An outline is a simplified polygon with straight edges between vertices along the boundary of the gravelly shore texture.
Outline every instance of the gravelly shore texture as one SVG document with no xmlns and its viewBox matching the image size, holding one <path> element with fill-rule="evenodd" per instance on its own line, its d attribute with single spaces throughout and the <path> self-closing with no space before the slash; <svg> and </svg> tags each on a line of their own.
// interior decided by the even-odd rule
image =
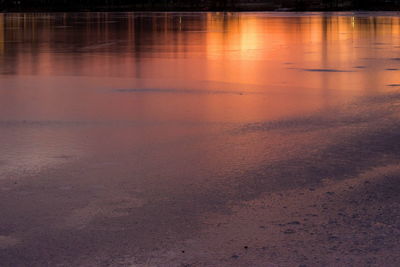
<svg viewBox="0 0 400 267">
<path fill-rule="evenodd" d="M 399 266 L 400 230 L 400 170 L 399 159 L 400 155 L 399 94 L 391 93 L 364 99 L 341 107 L 332 112 L 295 119 L 243 125 L 229 130 L 223 137 L 230 136 L 233 144 L 257 139 L 259 149 L 275 155 L 245 171 L 239 170 L 230 175 L 210 176 L 199 169 L 198 176 L 188 180 L 186 175 L 169 177 L 150 173 L 145 179 L 133 180 L 135 167 L 131 165 L 134 158 L 122 155 L 104 167 L 104 159 L 87 160 L 31 174 L 12 176 L 1 181 L 0 256 L 2 266 L 303 266 Z M 261 143 L 263 139 L 272 143 Z M 173 143 L 175 149 L 181 148 Z M 241 156 L 250 154 L 237 153 Z"/>
</svg>

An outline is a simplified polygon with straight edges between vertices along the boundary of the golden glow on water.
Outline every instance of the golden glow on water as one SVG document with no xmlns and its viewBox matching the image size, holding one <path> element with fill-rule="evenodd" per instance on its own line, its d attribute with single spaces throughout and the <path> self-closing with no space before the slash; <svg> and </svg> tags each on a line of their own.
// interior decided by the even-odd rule
<svg viewBox="0 0 400 267">
<path fill-rule="evenodd" d="M 400 18 L 395 16 L 359 16 L 348 13 L 327 16 L 315 14 L 309 15 L 246 13 L 163 13 L 87 13 L 77 14 L 2 14 L 0 18 L 1 62 L 0 71 L 3 75 L 3 86 L 10 83 L 17 89 L 1 92 L 1 102 L 12 100 L 26 109 L 30 108 L 27 114 L 16 110 L 7 115 L 22 119 L 26 117 L 36 118 L 67 119 L 176 120 L 230 122 L 238 122 L 267 120 L 303 114 L 330 107 L 356 96 L 387 90 L 387 84 L 398 83 L 399 71 L 389 70 L 398 68 L 398 62 L 392 59 L 399 56 Z M 34 96 L 42 96 L 40 102 L 24 103 Z M 136 89 L 129 92 L 117 93 L 113 89 Z M 13 81 L 20 76 L 31 76 Z M 46 112 L 40 110 L 48 104 Z M 310 69 L 331 71 L 306 71 Z M 22 85 L 26 79 L 28 86 Z M 28 92 L 29 87 L 36 88 Z"/>
<path fill-rule="evenodd" d="M 198 262 L 209 266 L 286 264 L 291 265 L 323 263 L 385 266 L 399 259 L 393 245 L 398 245 L 394 229 L 399 229 L 388 210 L 398 204 L 396 193 L 400 130 L 399 120 L 400 85 L 400 19 L 397 13 L 352 13 L 335 14 L 303 13 L 110 13 L 0 14 L 0 266 L 82 266 L 127 265 L 137 266 L 180 265 Z M 363 208 L 371 204 L 371 212 Z M 313 243 L 324 240 L 320 246 Z"/>
<path fill-rule="evenodd" d="M 185 144 L 182 138 L 216 133 L 215 127 L 232 127 L 236 129 L 246 124 L 295 118 L 317 113 L 366 95 L 398 89 L 387 84 L 399 84 L 400 30 L 400 17 L 387 14 L 376 16 L 347 13 L 328 15 L 318 14 L 250 13 L 78 13 L 74 14 L 0 14 L 0 124 L 2 135 L 0 162 L 5 162 L 9 170 L 36 169 L 62 162 L 62 154 L 99 155 L 130 150 L 135 151 L 141 147 L 159 145 L 170 141 Z M 235 157 L 239 165 L 244 163 L 242 151 L 251 151 L 246 157 L 248 164 L 254 164 L 253 159 L 265 154 L 265 149 L 258 142 L 285 143 L 277 136 L 268 132 L 268 139 L 251 140 L 239 150 L 229 135 L 201 144 L 191 144 L 192 149 L 182 148 L 182 159 L 203 149 L 210 151 L 204 157 L 219 170 L 224 163 L 231 169 L 230 160 Z M 280 150 L 279 146 L 267 148 L 269 153 Z M 169 155 L 170 147 L 159 151 Z M 145 163 L 153 165 L 153 158 Z"/>
</svg>

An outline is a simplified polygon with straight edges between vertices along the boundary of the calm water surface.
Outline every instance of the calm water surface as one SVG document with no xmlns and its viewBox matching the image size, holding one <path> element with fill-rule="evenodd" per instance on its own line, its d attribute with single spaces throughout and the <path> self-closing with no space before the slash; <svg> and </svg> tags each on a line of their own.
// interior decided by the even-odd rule
<svg viewBox="0 0 400 267">
<path fill-rule="evenodd" d="M 307 127 L 320 126 L 313 118 L 343 116 L 342 107 L 364 98 L 396 91 L 400 82 L 400 17 L 393 13 L 167 13 L 100 13 L 46 14 L 0 14 L 0 175 L 3 191 L 1 233 L 9 239 L 0 239 L 0 245 L 9 249 L 2 259 L 10 263 L 23 251 L 26 256 L 21 262 L 35 259 L 38 263 L 63 262 L 62 252 L 46 253 L 65 244 L 71 245 L 75 260 L 84 255 L 124 253 L 124 238 L 140 240 L 141 249 L 151 249 L 155 237 L 161 245 L 163 235 L 179 236 L 176 230 L 193 227 L 196 218 L 205 212 L 218 210 L 230 196 L 219 196 L 219 191 L 234 192 L 229 186 L 238 184 L 248 173 L 302 152 L 306 146 L 312 152 L 328 144 L 323 135 L 311 135 L 298 128 L 306 120 Z M 103 233 L 94 238 L 100 245 L 89 249 L 91 231 Z M 269 190 L 283 186 L 272 179 Z M 178 216 L 187 216 L 188 223 L 177 221 Z M 139 221 L 138 228 L 133 229 L 133 221 Z M 49 236 L 58 236 L 51 243 Z"/>
<path fill-rule="evenodd" d="M 252 13 L 106 13 L 46 14 L 29 14 L 0 14 L 0 119 L 3 140 L 1 160 L 8 169 L 21 163 L 23 168 L 38 168 L 51 163 L 48 158 L 60 154 L 98 154 L 102 148 L 97 145 L 102 139 L 113 140 L 103 151 L 124 149 L 131 144 L 139 145 L 176 140 L 199 134 L 197 127 L 208 133 L 211 128 L 287 118 L 318 112 L 351 100 L 356 97 L 388 90 L 387 84 L 398 84 L 400 45 L 400 18 L 394 14 L 356 14 L 348 13 L 336 14 L 302 13 L 296 14 Z"/>
</svg>

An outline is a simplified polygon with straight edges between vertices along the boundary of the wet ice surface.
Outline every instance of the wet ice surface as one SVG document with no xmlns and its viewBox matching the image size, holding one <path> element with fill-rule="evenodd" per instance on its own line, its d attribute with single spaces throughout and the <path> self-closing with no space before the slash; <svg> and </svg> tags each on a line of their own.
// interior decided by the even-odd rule
<svg viewBox="0 0 400 267">
<path fill-rule="evenodd" d="M 246 230 L 246 217 L 238 207 L 252 201 L 263 202 L 266 194 L 320 187 L 326 180 L 345 181 L 382 166 L 396 165 L 400 154 L 398 117 L 399 87 L 400 19 L 393 13 L 284 14 L 258 13 L 225 14 L 213 13 L 87 13 L 83 14 L 0 14 L 0 211 L 0 260 L 6 266 L 37 265 L 125 266 L 131 264 L 178 266 L 182 264 L 217 265 L 264 263 L 290 265 L 299 262 L 301 258 L 287 255 L 263 258 L 256 253 L 248 260 L 237 249 L 260 236 L 258 232 Z M 207 244 L 208 234 L 222 223 L 231 224 L 242 236 L 229 238 L 231 231 Z M 293 244 L 284 238 L 280 244 Z M 214 254 L 213 245 L 222 252 Z M 249 209 L 257 210 L 257 203 Z"/>
</svg>

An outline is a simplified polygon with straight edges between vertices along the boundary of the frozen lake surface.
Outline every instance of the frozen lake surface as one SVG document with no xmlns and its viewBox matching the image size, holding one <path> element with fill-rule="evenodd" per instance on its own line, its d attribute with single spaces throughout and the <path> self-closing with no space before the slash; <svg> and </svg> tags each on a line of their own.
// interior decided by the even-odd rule
<svg viewBox="0 0 400 267">
<path fill-rule="evenodd" d="M 7 266 L 191 266 L 231 265 L 242 260 L 237 239 L 218 239 L 212 244 L 231 242 L 228 248 L 217 253 L 202 241 L 212 227 L 220 227 L 219 216 L 233 214 L 236 207 L 258 199 L 266 194 L 319 186 L 327 180 L 340 181 L 355 177 L 372 169 L 396 163 L 400 155 L 398 113 L 400 94 L 400 18 L 397 13 L 58 13 L 44 14 L 22 13 L 0 14 L 0 265 Z M 261 258 L 255 254 L 239 264 L 294 264 L 308 261 L 292 256 Z M 242 240 L 253 240 L 259 234 L 241 229 Z"/>
</svg>

